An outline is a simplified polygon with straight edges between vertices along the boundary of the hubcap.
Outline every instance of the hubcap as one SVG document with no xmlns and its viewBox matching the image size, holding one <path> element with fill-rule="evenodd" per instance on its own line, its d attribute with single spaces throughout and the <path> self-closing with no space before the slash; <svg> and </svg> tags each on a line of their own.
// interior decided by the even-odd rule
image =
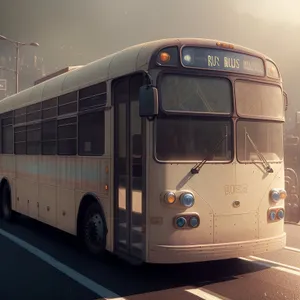
<svg viewBox="0 0 300 300">
<path fill-rule="evenodd" d="M 103 222 L 101 217 L 100 214 L 96 214 L 92 216 L 91 216 L 86 225 L 86 229 L 85 232 L 87 242 L 91 244 L 90 245 L 94 247 L 100 247 L 103 240 Z"/>
</svg>

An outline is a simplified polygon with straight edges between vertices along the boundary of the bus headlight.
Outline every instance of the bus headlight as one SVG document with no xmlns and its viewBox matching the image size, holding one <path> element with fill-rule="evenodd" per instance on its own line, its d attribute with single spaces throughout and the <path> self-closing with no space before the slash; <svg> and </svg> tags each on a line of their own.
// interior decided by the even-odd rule
<svg viewBox="0 0 300 300">
<path fill-rule="evenodd" d="M 284 218 L 284 210 L 283 209 L 279 209 L 277 213 L 277 217 L 280 221 L 281 220 Z"/>
<path fill-rule="evenodd" d="M 197 217 L 191 217 L 189 221 L 189 225 L 193 228 L 195 228 L 199 226 L 200 222 L 199 218 Z"/>
<path fill-rule="evenodd" d="M 176 226 L 180 228 L 184 227 L 186 224 L 186 219 L 183 217 L 178 217 L 175 222 L 176 222 Z"/>
<path fill-rule="evenodd" d="M 277 190 L 273 189 L 272 191 L 271 189 L 270 197 L 271 195 L 271 200 L 274 202 L 278 202 L 280 199 L 280 192 Z"/>
<path fill-rule="evenodd" d="M 180 197 L 180 202 L 183 206 L 187 207 L 191 207 L 193 206 L 195 201 L 194 196 L 190 193 L 183 193 Z"/>
<path fill-rule="evenodd" d="M 276 217 L 276 212 L 272 210 L 271 212 L 270 210 L 269 217 L 271 221 L 275 221 Z"/>
</svg>

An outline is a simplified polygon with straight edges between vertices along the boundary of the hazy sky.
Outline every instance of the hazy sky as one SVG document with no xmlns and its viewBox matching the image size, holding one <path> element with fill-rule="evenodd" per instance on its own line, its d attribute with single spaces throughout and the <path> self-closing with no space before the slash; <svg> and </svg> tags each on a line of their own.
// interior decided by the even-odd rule
<svg viewBox="0 0 300 300">
<path fill-rule="evenodd" d="M 271 21 L 277 20 L 296 24 L 300 24 L 300 0 L 241 0 L 237 2 L 237 7 L 239 11 L 244 12 L 248 12 L 256 16 L 267 19 Z"/>
<path fill-rule="evenodd" d="M 23 66 L 20 79 L 21 89 L 30 86 L 41 74 L 34 65 L 34 58 L 38 57 L 39 69 L 49 73 L 67 66 L 84 64 L 134 44 L 157 39 L 172 37 L 197 37 L 212 38 L 239 44 L 262 52 L 274 59 L 281 71 L 284 81 L 284 85 L 294 106 L 290 109 L 292 117 L 295 109 L 300 110 L 300 87 L 298 82 L 300 62 L 300 0 L 162 0 L 22 0 L 0 0 L 1 4 L 0 15 L 0 34 L 25 42 L 34 41 L 39 42 L 41 46 L 37 48 L 28 47 L 21 50 L 21 61 L 29 67 Z M 0 62 L 7 67 L 14 68 L 14 49 L 6 43 L 0 41 Z M 5 76 L 10 82 L 10 88 L 14 89 L 12 74 L 0 71 L 0 77 Z"/>
</svg>

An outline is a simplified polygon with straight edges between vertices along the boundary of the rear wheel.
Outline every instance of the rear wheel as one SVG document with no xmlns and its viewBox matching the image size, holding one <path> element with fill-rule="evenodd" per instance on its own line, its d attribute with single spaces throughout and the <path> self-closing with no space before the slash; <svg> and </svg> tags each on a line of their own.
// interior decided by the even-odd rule
<svg viewBox="0 0 300 300">
<path fill-rule="evenodd" d="M 7 183 L 5 183 L 1 191 L 1 211 L 3 219 L 7 221 L 11 221 L 13 216 L 13 214 L 11 204 L 11 192 L 9 187 Z"/>
<path fill-rule="evenodd" d="M 81 225 L 82 226 L 81 231 L 81 235 L 85 246 L 89 252 L 95 255 L 100 255 L 104 254 L 106 247 L 106 237 L 107 231 L 104 216 L 100 207 L 98 203 L 92 203 L 87 209 L 84 216 L 83 221 Z"/>
</svg>

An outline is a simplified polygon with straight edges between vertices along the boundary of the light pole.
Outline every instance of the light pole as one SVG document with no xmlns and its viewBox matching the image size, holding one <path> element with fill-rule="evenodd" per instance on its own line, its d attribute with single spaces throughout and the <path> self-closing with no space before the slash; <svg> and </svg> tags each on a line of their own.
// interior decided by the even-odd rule
<svg viewBox="0 0 300 300">
<path fill-rule="evenodd" d="M 16 50 L 16 67 L 14 73 L 15 71 L 16 79 L 16 93 L 18 93 L 19 89 L 19 62 L 20 48 L 23 46 L 30 46 L 39 47 L 39 44 L 34 42 L 28 43 L 24 43 L 12 40 L 7 38 L 7 37 L 0 35 L 0 40 L 7 41 L 11 43 L 15 46 Z"/>
</svg>

